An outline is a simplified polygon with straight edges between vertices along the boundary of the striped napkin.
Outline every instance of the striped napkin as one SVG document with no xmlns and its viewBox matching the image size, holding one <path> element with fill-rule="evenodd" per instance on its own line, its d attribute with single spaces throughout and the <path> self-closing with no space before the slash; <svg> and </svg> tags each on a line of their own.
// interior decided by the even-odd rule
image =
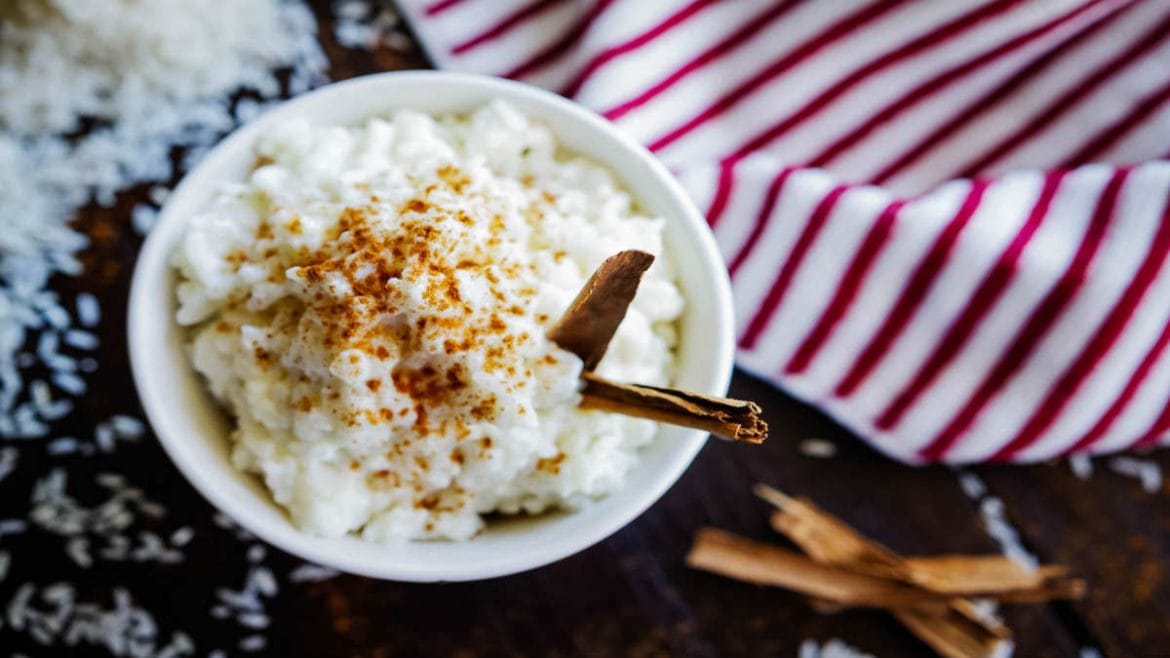
<svg viewBox="0 0 1170 658">
<path fill-rule="evenodd" d="M 959 2 L 789 0 L 400 0 L 400 6 L 439 67 L 507 76 L 556 90 L 596 110 L 646 145 L 674 171 L 710 221 L 733 278 L 741 367 L 824 409 L 882 451 L 909 462 L 1035 461 L 1071 453 L 1107 452 L 1170 443 L 1170 207 L 1170 4 L 1161 0 L 1074 0 Z"/>
</svg>

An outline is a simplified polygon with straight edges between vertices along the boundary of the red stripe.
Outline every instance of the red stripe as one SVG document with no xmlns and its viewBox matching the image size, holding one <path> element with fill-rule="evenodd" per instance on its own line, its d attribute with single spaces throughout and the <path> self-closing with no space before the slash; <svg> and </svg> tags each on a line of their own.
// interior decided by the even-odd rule
<svg viewBox="0 0 1170 658">
<path fill-rule="evenodd" d="M 1064 38 L 1060 43 L 1029 63 L 988 93 L 972 102 L 950 119 L 926 135 L 897 158 L 888 164 L 869 180 L 875 184 L 883 184 L 896 174 L 921 158 L 979 115 L 988 112 L 1040 75 L 1074 48 L 1086 43 L 1090 36 L 1112 23 L 1129 9 L 1140 5 L 1128 4 Z"/>
<path fill-rule="evenodd" d="M 795 126 L 818 113 L 854 86 L 866 78 L 901 61 L 912 57 L 927 49 L 939 46 L 986 21 L 1016 6 L 1015 2 L 991 2 L 981 6 L 976 10 L 949 23 L 938 27 L 897 49 L 888 52 L 847 76 L 806 104 L 798 111 L 751 138 L 734 152 L 732 157 L 742 157 L 751 152 L 760 149 Z"/>
<path fill-rule="evenodd" d="M 973 176 L 987 169 L 994 163 L 1055 122 L 1057 118 L 1077 107 L 1079 101 L 1089 96 L 1093 89 L 1115 77 L 1121 69 L 1164 40 L 1170 27 L 1169 15 L 1151 30 L 1147 32 L 1131 47 L 1102 64 L 1078 84 L 1062 94 L 1033 115 L 1032 119 L 1012 133 L 988 149 L 980 156 L 961 169 L 961 176 Z"/>
<path fill-rule="evenodd" d="M 719 221 L 729 201 L 734 182 L 734 168 L 737 162 L 729 161 L 721 161 L 717 185 L 711 204 L 706 214 L 708 224 L 713 228 Z"/>
<path fill-rule="evenodd" d="M 750 18 L 741 28 L 712 47 L 701 53 L 659 82 L 654 84 L 633 98 L 623 102 L 601 113 L 608 119 L 615 121 L 631 111 L 643 105 L 688 75 L 704 67 L 739 46 L 758 32 L 769 26 L 786 13 L 800 4 L 800 0 L 788 0 L 772 6 L 758 16 Z"/>
<path fill-rule="evenodd" d="M 1163 215 L 1160 225 L 1149 250 L 1134 275 L 1132 280 L 1076 359 L 1068 366 L 1047 393 L 1044 400 L 1023 428 L 992 457 L 992 461 L 1007 461 L 1034 444 L 1055 421 L 1103 358 L 1111 351 L 1164 265 L 1170 252 L 1170 213 Z"/>
<path fill-rule="evenodd" d="M 436 16 L 453 7 L 461 3 L 464 0 L 441 0 L 434 3 L 425 8 L 424 13 L 426 16 L 431 17 Z"/>
<path fill-rule="evenodd" d="M 776 205 L 780 193 L 786 181 L 795 168 L 788 167 L 782 170 L 771 182 L 766 192 L 764 201 L 758 213 L 752 230 L 732 261 L 729 266 L 729 274 L 734 277 L 754 249 L 768 224 Z"/>
<path fill-rule="evenodd" d="M 783 370 L 786 375 L 798 374 L 806 370 L 814 357 L 831 335 L 854 301 L 870 269 L 890 237 L 899 214 L 907 200 L 899 199 L 889 204 L 875 221 L 842 279 L 833 298 L 813 329 L 806 337 Z"/>
<path fill-rule="evenodd" d="M 721 114 L 735 104 L 754 93 L 773 79 L 832 44 L 887 13 L 888 9 L 899 4 L 897 0 L 878 2 L 866 6 L 861 10 L 848 16 L 786 54 L 749 79 L 739 84 L 694 116 L 646 145 L 652 151 L 658 151 L 668 146 L 709 120 Z"/>
<path fill-rule="evenodd" d="M 1129 171 L 1127 167 L 1116 171 L 1101 195 L 1087 231 L 1076 253 L 1059 280 L 1033 311 L 1008 348 L 1000 357 L 974 394 L 948 424 L 919 454 L 926 461 L 940 461 L 969 427 L 987 403 L 1023 366 L 1042 339 L 1077 293 L 1086 278 L 1087 270 L 1103 239 L 1107 227 L 1111 224 L 1117 198 Z"/>
<path fill-rule="evenodd" d="M 485 43 L 492 41 L 508 32 L 516 26 L 563 2 L 565 0 L 535 0 L 535 1 L 511 14 L 485 31 L 467 40 L 452 47 L 450 53 L 454 55 L 459 55 Z"/>
<path fill-rule="evenodd" d="M 1066 163 L 1082 163 L 1097 159 L 1109 148 L 1117 143 L 1164 105 L 1170 98 L 1170 83 L 1168 83 L 1143 99 L 1131 112 L 1114 123 L 1098 132 L 1096 136 L 1076 152 L 1065 160 Z"/>
<path fill-rule="evenodd" d="M 566 54 L 580 39 L 601 14 L 613 4 L 614 0 L 598 0 L 588 12 L 580 18 L 568 32 L 553 44 L 537 53 L 527 60 L 511 70 L 503 74 L 505 78 L 520 78 L 548 65 Z"/>
<path fill-rule="evenodd" d="M 878 364 L 915 314 L 948 260 L 961 232 L 978 208 L 989 183 L 985 181 L 974 181 L 956 214 L 931 245 L 926 255 L 918 265 L 894 306 L 883 322 L 880 328 L 863 350 L 835 391 L 835 396 L 842 397 L 850 396 Z"/>
<path fill-rule="evenodd" d="M 895 396 L 890 404 L 877 418 L 874 425 L 881 430 L 889 430 L 898 424 L 906 411 L 943 371 L 946 366 L 956 357 L 989 311 L 995 305 L 1006 290 L 1018 267 L 1020 257 L 1036 232 L 1047 216 L 1051 203 L 1066 173 L 1058 170 L 1048 173 L 1041 191 L 1022 227 L 977 288 L 962 311 L 947 328 L 942 338 L 908 385 Z"/>
<path fill-rule="evenodd" d="M 845 185 L 839 185 L 829 192 L 819 203 L 810 217 L 793 247 L 772 286 L 752 318 L 740 340 L 740 346 L 746 349 L 753 348 L 772 317 L 812 245 L 826 224 L 827 220 L 838 201 L 849 188 Z"/>
<path fill-rule="evenodd" d="M 1140 449 L 1152 447 L 1156 445 L 1170 427 L 1170 401 L 1168 401 L 1166 406 L 1147 432 L 1130 446 L 1131 449 Z"/>
<path fill-rule="evenodd" d="M 1102 1 L 1092 0 L 1051 21 L 1013 38 L 977 56 L 947 70 L 920 84 L 871 116 L 855 129 L 830 144 L 808 162 L 809 166 L 824 167 L 843 152 L 856 145 L 875 130 L 893 120 L 906 110 L 931 98 L 950 85 L 970 75 L 977 74 L 979 69 L 1018 50 L 1077 18 Z"/>
<path fill-rule="evenodd" d="M 1062 454 L 1069 454 L 1083 452 L 1089 450 L 1103 437 L 1123 411 L 1127 408 L 1138 389 L 1142 385 L 1170 342 L 1170 321 L 1164 323 L 1164 328 L 1152 347 L 1147 353 L 1116 400 L 1094 425 L 1088 431 Z"/>
<path fill-rule="evenodd" d="M 712 4 L 716 0 L 696 0 L 665 19 L 650 29 L 627 41 L 616 46 L 606 49 L 591 59 L 581 71 L 561 91 L 562 95 L 573 97 L 578 93 L 587 80 L 601 68 L 615 59 L 638 49 L 653 41 L 668 31 L 681 24 L 704 8 Z"/>
</svg>

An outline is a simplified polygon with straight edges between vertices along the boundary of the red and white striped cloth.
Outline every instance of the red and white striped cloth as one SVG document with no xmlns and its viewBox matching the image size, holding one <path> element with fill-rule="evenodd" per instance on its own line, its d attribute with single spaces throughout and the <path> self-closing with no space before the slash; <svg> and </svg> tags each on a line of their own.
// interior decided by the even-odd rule
<svg viewBox="0 0 1170 658">
<path fill-rule="evenodd" d="M 561 92 L 602 113 L 649 147 L 673 169 L 708 217 L 733 276 L 739 334 L 739 365 L 822 407 L 887 454 L 906 461 L 1031 461 L 1076 452 L 1105 452 L 1170 442 L 1170 162 L 1170 91 L 1170 3 L 1163 0 L 1075 0 L 955 2 L 796 0 L 399 0 L 408 18 L 439 67 L 509 76 Z"/>
</svg>

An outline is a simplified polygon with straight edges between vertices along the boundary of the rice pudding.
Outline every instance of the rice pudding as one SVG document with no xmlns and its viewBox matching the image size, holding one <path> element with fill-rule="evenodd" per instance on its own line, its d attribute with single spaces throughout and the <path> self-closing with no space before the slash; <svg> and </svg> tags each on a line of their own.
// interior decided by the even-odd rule
<svg viewBox="0 0 1170 658">
<path fill-rule="evenodd" d="M 665 386 L 671 380 L 675 326 L 684 304 L 662 244 L 663 220 L 642 215 L 606 168 L 560 149 L 550 130 L 498 100 L 467 114 L 432 116 L 406 110 L 350 128 L 285 122 L 257 143 L 257 166 L 245 182 L 223 187 L 205 211 L 194 218 L 172 260 L 179 272 L 177 321 L 188 328 L 190 361 L 234 421 L 232 459 L 237 468 L 257 474 L 302 530 L 327 537 L 354 533 L 372 541 L 472 538 L 483 526 L 483 515 L 570 508 L 619 488 L 658 426 L 652 421 L 578 409 L 581 359 L 551 343 L 546 334 L 604 258 L 628 248 L 657 255 L 597 372 L 610 379 Z"/>
</svg>

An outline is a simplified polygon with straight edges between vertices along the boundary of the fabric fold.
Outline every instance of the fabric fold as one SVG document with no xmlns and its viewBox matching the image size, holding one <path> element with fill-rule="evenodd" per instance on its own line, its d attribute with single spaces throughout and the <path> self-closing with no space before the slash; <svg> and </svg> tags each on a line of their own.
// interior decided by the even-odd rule
<svg viewBox="0 0 1170 658">
<path fill-rule="evenodd" d="M 1065 0 L 1054 2 L 924 3 L 882 0 L 861 3 L 586 0 L 404 0 L 398 3 L 439 68 L 509 76 L 566 94 L 615 122 L 669 165 L 709 220 L 732 275 L 739 336 L 738 365 L 823 409 L 891 457 L 910 462 L 1036 461 L 1074 453 L 1101 453 L 1170 442 L 1170 265 L 1170 66 L 1170 5 L 1139 0 Z"/>
</svg>

